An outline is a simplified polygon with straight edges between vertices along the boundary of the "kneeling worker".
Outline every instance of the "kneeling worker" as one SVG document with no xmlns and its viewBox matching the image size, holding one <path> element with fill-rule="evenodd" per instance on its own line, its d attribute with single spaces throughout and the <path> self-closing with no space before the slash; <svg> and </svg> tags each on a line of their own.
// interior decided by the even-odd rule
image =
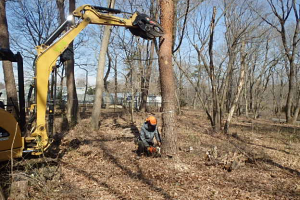
<svg viewBox="0 0 300 200">
<path fill-rule="evenodd" d="M 147 155 L 151 155 L 156 149 L 152 146 L 154 146 L 154 142 L 153 140 L 155 136 L 156 140 L 159 143 L 156 145 L 160 146 L 161 144 L 161 140 L 159 132 L 157 126 L 157 119 L 153 116 L 149 116 L 143 124 L 141 128 L 140 135 L 138 139 L 138 148 L 137 152 L 138 156 L 139 156 L 144 153 Z"/>
</svg>

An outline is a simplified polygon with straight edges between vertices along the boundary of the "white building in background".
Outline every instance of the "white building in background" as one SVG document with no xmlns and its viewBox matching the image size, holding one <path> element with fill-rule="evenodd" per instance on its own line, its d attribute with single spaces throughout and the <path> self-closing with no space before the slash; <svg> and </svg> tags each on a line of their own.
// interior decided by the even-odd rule
<svg viewBox="0 0 300 200">
<path fill-rule="evenodd" d="M 117 105 L 121 105 L 126 107 L 130 106 L 132 97 L 131 93 L 117 93 L 117 99 L 116 103 Z M 157 95 L 149 95 L 147 98 L 147 106 L 151 106 L 159 108 L 162 106 L 162 97 Z M 102 101 L 105 106 L 115 104 L 115 93 L 108 93 L 104 92 Z M 84 102 L 85 88 L 86 87 L 77 87 L 76 90 L 79 104 L 81 104 Z M 134 97 L 134 105 L 135 109 L 139 109 L 141 99 L 138 92 L 138 94 Z M 2 94 L 0 98 L 0 102 L 1 100 L 6 106 L 7 100 L 6 89 L 1 89 Z M 85 101 L 85 103 L 90 104 L 94 102 L 95 95 L 90 95 L 86 94 Z M 65 85 L 62 90 L 62 97 L 63 101 L 67 102 L 67 88 Z M 27 101 L 27 95 L 29 90 L 29 86 L 25 86 L 25 101 Z M 56 94 L 58 98 L 58 96 L 60 91 L 60 87 L 58 85 Z"/>
<path fill-rule="evenodd" d="M 2 96 L 1 94 L 0 101 L 2 101 L 6 106 L 7 102 L 7 95 L 5 87 L 4 89 L 1 89 L 0 92 L 2 92 Z M 28 93 L 29 91 L 30 85 L 25 85 L 24 87 L 25 99 L 25 103 L 27 100 Z M 17 93 L 18 91 L 18 86 L 17 88 Z M 19 99 L 18 93 L 17 96 Z"/>
<path fill-rule="evenodd" d="M 159 108 L 162 106 L 162 97 L 157 95 L 148 95 L 147 100 L 147 106 Z M 134 98 L 134 105 L 135 109 L 139 109 L 140 104 L 141 102 L 141 98 L 138 93 Z M 123 104 L 123 105 L 127 106 L 131 106 L 130 105 L 132 97 L 131 94 L 127 94 L 129 95 L 124 99 Z"/>
</svg>

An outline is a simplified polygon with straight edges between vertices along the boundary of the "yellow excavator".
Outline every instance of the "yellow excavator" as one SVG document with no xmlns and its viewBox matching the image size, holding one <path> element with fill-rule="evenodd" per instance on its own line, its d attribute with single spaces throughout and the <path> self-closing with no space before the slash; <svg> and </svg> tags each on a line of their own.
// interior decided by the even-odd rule
<svg viewBox="0 0 300 200">
<path fill-rule="evenodd" d="M 22 157 L 24 153 L 35 155 L 40 155 L 48 149 L 51 143 L 51 139 L 54 113 L 54 101 L 55 97 L 52 82 L 49 92 L 49 78 L 51 74 L 53 75 L 57 67 L 56 63 L 59 57 L 64 60 L 67 60 L 67 49 L 69 45 L 76 37 L 88 24 L 109 25 L 127 27 L 133 35 L 139 36 L 145 39 L 153 39 L 163 35 L 163 30 L 159 24 L 155 21 L 150 19 L 147 15 L 136 12 L 132 14 L 129 18 L 122 18 L 112 15 L 124 12 L 116 9 L 88 5 L 84 5 L 77 8 L 62 25 L 58 27 L 44 43 L 36 47 L 37 52 L 37 56 L 34 63 L 35 67 L 35 71 L 34 84 L 29 93 L 30 95 L 34 90 L 35 98 L 34 103 L 30 105 L 30 110 L 32 114 L 26 122 L 24 90 L 23 65 L 22 57 L 20 53 L 14 54 L 8 49 L 0 49 L 0 60 L 7 60 L 18 63 L 19 108 L 17 114 L 17 119 L 8 111 L 0 107 L 0 161 L 6 161 L 15 158 Z M 30 130 L 26 128 L 28 124 L 32 124 Z"/>
</svg>

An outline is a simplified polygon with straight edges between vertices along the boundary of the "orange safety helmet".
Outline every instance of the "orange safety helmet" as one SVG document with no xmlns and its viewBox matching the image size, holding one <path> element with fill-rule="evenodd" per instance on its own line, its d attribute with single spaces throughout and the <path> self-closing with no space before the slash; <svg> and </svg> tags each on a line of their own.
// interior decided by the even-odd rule
<svg viewBox="0 0 300 200">
<path fill-rule="evenodd" d="M 157 123 L 157 119 L 153 116 L 149 116 L 146 120 L 146 122 L 148 122 L 152 125 L 156 125 Z"/>
</svg>

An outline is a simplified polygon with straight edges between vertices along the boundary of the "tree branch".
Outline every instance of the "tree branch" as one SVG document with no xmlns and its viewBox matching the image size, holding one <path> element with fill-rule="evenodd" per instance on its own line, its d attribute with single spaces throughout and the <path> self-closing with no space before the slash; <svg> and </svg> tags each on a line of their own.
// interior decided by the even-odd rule
<svg viewBox="0 0 300 200">
<path fill-rule="evenodd" d="M 190 0 L 187 0 L 187 5 L 186 9 L 185 16 L 183 24 L 183 28 L 180 40 L 178 45 L 175 49 L 175 50 L 172 51 L 172 55 L 173 54 L 178 50 L 182 43 L 183 38 L 186 26 L 188 11 L 189 13 L 189 6 Z"/>
</svg>

